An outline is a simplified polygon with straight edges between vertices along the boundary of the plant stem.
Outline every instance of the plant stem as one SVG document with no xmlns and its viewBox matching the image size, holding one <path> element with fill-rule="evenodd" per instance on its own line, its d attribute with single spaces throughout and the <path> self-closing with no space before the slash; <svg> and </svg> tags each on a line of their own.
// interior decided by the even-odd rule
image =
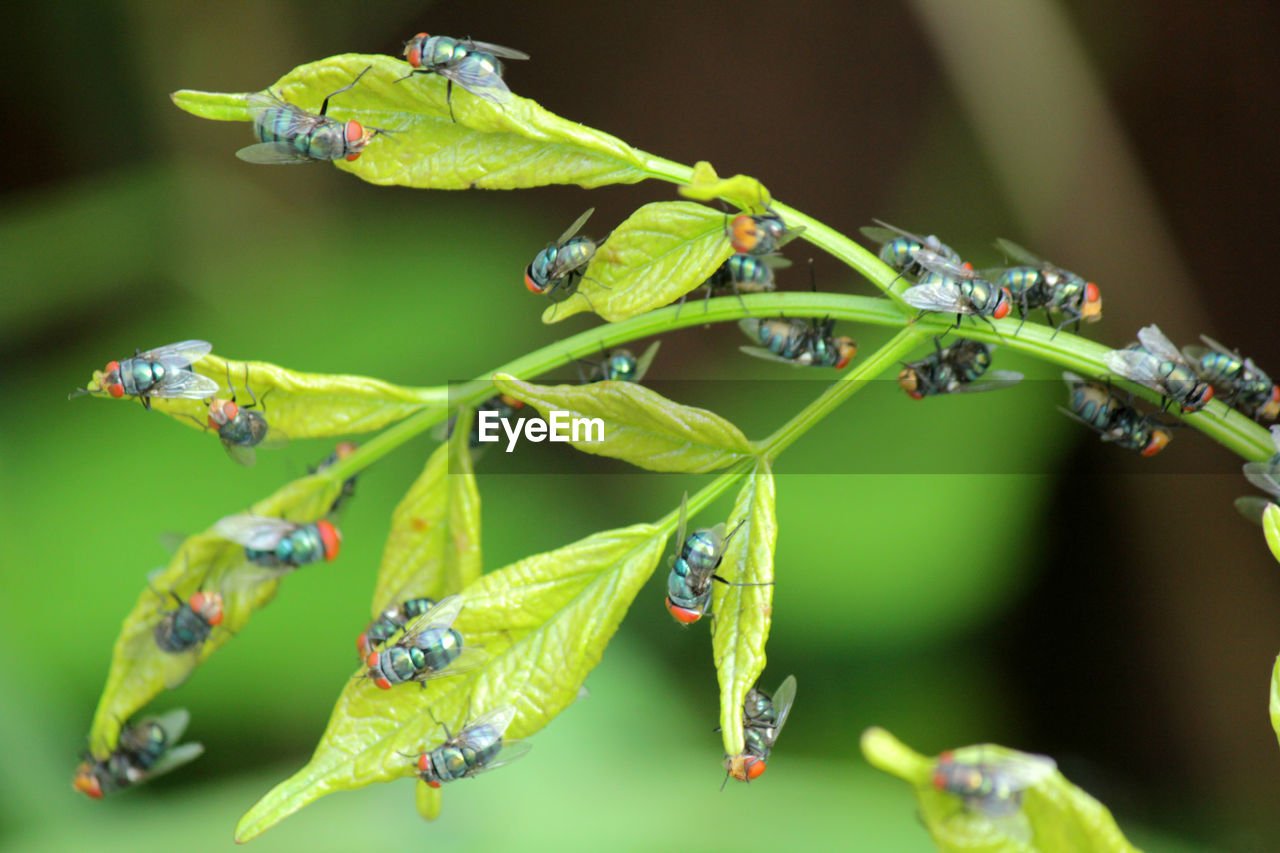
<svg viewBox="0 0 1280 853">
<path fill-rule="evenodd" d="M 449 408 L 428 407 L 378 436 L 352 455 L 325 470 L 322 475 L 341 480 L 351 476 L 400 445 L 446 419 L 453 408 L 476 405 L 494 393 L 490 378 L 495 373 L 507 373 L 519 378 L 536 377 L 572 361 L 618 345 L 686 327 L 737 320 L 747 317 L 812 316 L 912 330 L 910 339 L 896 338 L 892 359 L 899 360 L 913 347 L 929 336 L 946 334 L 996 344 L 1055 364 L 1089 378 L 1106 378 L 1109 373 L 1103 359 L 1109 348 L 1087 339 L 1028 321 L 1018 332 L 1018 321 L 1008 318 L 989 324 L 972 320 L 956 328 L 949 316 L 933 315 L 909 320 L 887 299 L 855 295 L 814 292 L 780 293 L 776 292 L 714 298 L 703 309 L 698 305 L 671 306 L 579 333 L 510 361 L 490 374 L 449 390 Z M 1268 432 L 1215 400 L 1201 413 L 1182 417 L 1186 422 L 1248 461 L 1264 461 L 1276 452 Z M 859 383 L 885 367 L 876 355 L 877 366 L 861 364 L 844 377 L 846 383 Z M 769 448 L 776 439 L 779 451 L 804 432 L 803 428 L 794 435 L 777 433 L 763 443 Z M 1117 383 L 1149 401 L 1158 402 L 1160 395 L 1131 383 Z M 859 385 L 846 391 L 832 388 L 832 409 Z"/>
<path fill-rule="evenodd" d="M 909 326 L 898 333 L 871 356 L 843 375 L 816 399 L 760 444 L 761 451 L 770 462 L 815 424 L 868 383 L 887 370 L 897 367 L 900 361 L 926 337 L 926 332 Z"/>
</svg>

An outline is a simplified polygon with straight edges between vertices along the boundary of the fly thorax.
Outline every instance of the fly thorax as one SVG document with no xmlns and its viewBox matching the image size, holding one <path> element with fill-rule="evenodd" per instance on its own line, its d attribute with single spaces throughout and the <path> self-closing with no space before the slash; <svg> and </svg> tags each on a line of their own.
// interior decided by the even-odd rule
<svg viewBox="0 0 1280 853">
<path fill-rule="evenodd" d="M 438 748 L 433 756 L 433 765 L 442 780 L 456 779 L 464 775 L 468 768 L 466 757 L 461 748 L 454 746 L 443 746 Z"/>
<path fill-rule="evenodd" d="M 630 381 L 634 378 L 637 365 L 635 357 L 629 352 L 622 352 L 609 357 L 605 367 L 606 378 L 613 380 Z"/>
<path fill-rule="evenodd" d="M 308 524 L 296 530 L 280 542 L 276 548 L 276 555 L 283 562 L 296 566 L 306 565 L 323 559 L 325 554 L 324 545 L 318 527 L 314 524 Z"/>
<path fill-rule="evenodd" d="M 126 394 L 133 395 L 143 394 L 154 385 L 162 381 L 164 374 L 163 365 L 155 364 L 134 357 L 121 365 L 120 376 Z"/>
<path fill-rule="evenodd" d="M 435 36 L 428 39 L 422 48 L 422 65 L 426 67 L 447 65 L 465 56 L 467 52 L 451 38 L 439 36 Z"/>
<path fill-rule="evenodd" d="M 341 123 L 325 120 L 315 126 L 307 137 L 307 149 L 305 153 L 312 158 L 322 160 L 336 160 L 341 159 L 347 155 L 345 132 L 345 126 Z"/>
</svg>

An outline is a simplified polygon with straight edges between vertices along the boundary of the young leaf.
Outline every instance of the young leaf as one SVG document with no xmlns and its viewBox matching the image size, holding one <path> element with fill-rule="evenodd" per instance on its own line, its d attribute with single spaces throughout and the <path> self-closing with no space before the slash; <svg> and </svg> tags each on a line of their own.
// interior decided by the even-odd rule
<svg viewBox="0 0 1280 853">
<path fill-rule="evenodd" d="M 766 664 L 765 648 L 771 620 L 774 572 L 773 567 L 777 531 L 774 481 L 767 461 L 761 458 L 740 492 L 728 521 L 728 530 L 743 522 L 730 542 L 718 573 L 733 583 L 764 584 L 756 586 L 728 586 L 713 583 L 712 600 L 712 637 L 714 658 L 720 685 L 721 718 L 720 723 L 726 756 L 736 756 L 743 752 L 743 705 L 746 694 L 756 683 Z"/>
<path fill-rule="evenodd" d="M 618 183 L 633 183 L 650 176 L 645 167 L 648 156 L 614 137 L 556 116 L 532 101 L 514 95 L 501 107 L 454 85 L 452 101 L 456 123 L 450 118 L 444 78 L 434 74 L 417 74 L 402 80 L 412 69 L 406 62 L 384 55 L 342 54 L 295 68 L 269 88 L 283 100 L 307 111 L 317 112 L 325 97 L 350 83 L 365 67 L 370 69 L 353 88 L 333 97 L 328 115 L 342 121 L 356 119 L 368 128 L 381 128 L 391 133 L 372 139 L 356 161 L 336 161 L 338 167 L 372 183 L 435 189 L 514 189 L 556 184 L 574 184 L 587 188 Z M 244 94 L 227 94 L 182 90 L 170 96 L 177 106 L 197 116 L 218 120 L 251 121 Z"/>
<path fill-rule="evenodd" d="M 700 161 L 695 164 L 689 185 L 679 187 L 680 194 L 688 198 L 705 202 L 720 198 L 730 202 L 745 210 L 759 211 L 767 208 L 772 199 L 768 191 L 759 180 L 740 174 L 724 179 L 719 178 L 711 164 L 706 161 Z"/>
<path fill-rule="evenodd" d="M 1280 562 L 1280 507 L 1273 503 L 1268 503 L 1262 515 L 1262 523 L 1265 539 L 1274 557 Z"/>
<path fill-rule="evenodd" d="M 1278 657 L 1272 673 L 1270 696 L 1270 715 L 1273 727 L 1276 733 L 1278 738 L 1280 738 L 1280 657 Z"/>
<path fill-rule="evenodd" d="M 560 432 L 569 435 L 571 444 L 584 452 L 617 458 L 650 470 L 701 473 L 725 467 L 755 452 L 750 443 L 736 426 L 710 411 L 677 404 L 638 384 L 620 381 L 604 381 L 582 385 L 543 386 L 521 381 L 504 374 L 498 374 L 493 382 L 501 391 L 536 408 L 548 419 L 555 412 L 566 413 L 567 418 L 598 419 L 603 422 L 603 441 L 574 440 L 567 422 L 560 422 Z M 601 430 L 588 427 L 580 434 L 582 439 L 594 438 Z"/>
<path fill-rule="evenodd" d="M 445 394 L 434 388 L 408 388 L 361 376 L 302 373 L 263 362 L 231 361 L 210 353 L 192 365 L 192 371 L 216 380 L 225 399 L 234 394 L 240 406 L 250 406 L 255 396 L 269 425 L 268 438 L 274 432 L 292 439 L 330 437 L 375 431 L 400 420 L 434 403 L 443 403 Z M 151 398 L 151 407 L 173 417 L 181 424 L 207 431 L 208 410 L 205 401 L 182 398 Z M 87 389 L 94 394 L 101 393 L 102 371 L 95 371 Z"/>
<path fill-rule="evenodd" d="M 422 781 L 418 780 L 415 786 L 415 805 L 421 817 L 428 821 L 433 821 L 439 817 L 442 804 L 442 789 L 433 787 Z"/>
<path fill-rule="evenodd" d="M 405 598 L 423 596 L 438 600 L 463 589 L 481 575 L 480 504 L 468 442 L 472 413 L 468 410 L 457 419 L 451 439 L 433 452 L 423 471 L 393 512 L 390 532 L 384 552 L 373 599 L 372 612 L 375 618 L 389 605 Z"/>
<path fill-rule="evenodd" d="M 125 621 L 115 646 L 106 684 L 91 726 L 90 746 L 95 758 L 105 758 L 115 747 L 122 724 L 166 688 L 180 682 L 247 624 L 253 612 L 272 601 L 280 580 L 263 579 L 251 584 L 236 583 L 237 571 L 246 566 L 243 546 L 230 542 L 210 530 L 185 539 L 168 566 L 152 577 Z M 164 592 L 171 590 L 185 601 L 196 591 L 219 591 L 223 597 L 223 618 L 197 652 L 178 654 L 165 652 L 155 643 L 154 632 L 165 610 L 173 610 L 177 603 Z M 322 519 L 343 486 L 323 476 L 308 476 L 293 482 L 251 508 L 251 513 L 302 522 Z"/>
<path fill-rule="evenodd" d="M 598 660 L 633 599 L 655 567 L 675 524 L 673 519 L 660 525 L 643 524 L 596 534 L 555 551 L 535 555 L 484 576 L 462 592 L 464 605 L 454 624 L 469 646 L 481 646 L 485 660 L 478 668 L 462 674 L 428 680 L 423 688 L 407 683 L 382 692 L 368 678 L 351 679 L 344 688 L 314 756 L 304 768 L 269 792 L 240 820 L 236 841 L 245 842 L 319 797 L 332 792 L 414 775 L 415 756 L 442 743 L 443 733 L 431 715 L 455 731 L 482 713 L 510 704 L 518 711 L 505 736 L 515 740 L 535 733 L 577 698 L 579 687 Z"/>
<path fill-rule="evenodd" d="M 576 293 L 564 302 L 549 306 L 542 315 L 545 323 L 557 322 L 582 311 L 592 310 L 610 322 L 622 320 L 670 303 L 703 284 L 732 253 L 725 231 L 726 215 L 704 205 L 687 202 L 657 202 L 643 206 L 617 227 L 595 254 Z"/>
<path fill-rule="evenodd" d="M 911 750 L 882 728 L 866 729 L 860 742 L 866 759 L 873 765 L 910 783 L 916 791 L 921 818 L 941 852 L 948 853 L 1059 853 L 1063 851 L 1100 850 L 1136 853 L 1136 849 L 1124 838 L 1107 808 L 1053 770 L 1023 792 L 1021 811 L 1007 818 L 990 818 L 968 807 L 962 798 L 933 787 L 932 778 L 936 762 Z M 1023 754 L 994 744 L 981 747 L 985 762 Z M 1016 830 L 1027 832 L 1025 839 Z"/>
</svg>

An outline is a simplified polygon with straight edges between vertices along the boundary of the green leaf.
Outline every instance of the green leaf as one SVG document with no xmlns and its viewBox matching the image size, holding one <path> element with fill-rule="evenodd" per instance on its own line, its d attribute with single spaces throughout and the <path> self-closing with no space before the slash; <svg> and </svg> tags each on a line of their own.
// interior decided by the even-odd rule
<svg viewBox="0 0 1280 853">
<path fill-rule="evenodd" d="M 725 231 L 726 215 L 704 205 L 687 202 L 660 202 L 644 205 L 616 228 L 595 254 L 576 293 L 564 302 L 549 306 L 542 315 L 545 323 L 555 322 L 591 309 L 610 322 L 622 320 L 671 303 L 703 284 L 732 253 Z"/>
<path fill-rule="evenodd" d="M 463 592 L 464 606 L 454 625 L 469 646 L 481 646 L 487 661 L 479 668 L 460 675 L 428 680 L 424 689 L 407 683 L 382 692 L 366 677 L 348 680 L 337 702 L 328 727 L 310 763 L 266 795 L 242 818 L 235 836 L 240 843 L 252 838 L 322 795 L 413 775 L 415 756 L 441 743 L 444 736 L 428 711 L 455 730 L 482 713 L 511 704 L 518 711 L 506 735 L 513 740 L 534 734 L 577 698 L 582 681 L 598 661 L 634 597 L 655 567 L 676 522 L 669 518 L 659 525 L 644 524 L 598 533 L 555 551 L 532 556 L 480 578 Z"/>
<path fill-rule="evenodd" d="M 766 664 L 765 646 L 771 621 L 774 572 L 774 552 L 777 534 L 774 481 L 767 461 L 761 458 L 740 492 L 727 522 L 730 532 L 742 520 L 742 527 L 733 535 L 718 573 L 733 583 L 765 584 L 757 586 L 731 586 L 712 584 L 712 643 L 720 690 L 720 723 L 726 756 L 737 756 L 743 752 L 743 705 L 746 694 L 756 683 Z"/>
<path fill-rule="evenodd" d="M 268 439 L 275 433 L 293 439 L 330 437 L 375 431 L 415 413 L 434 403 L 444 403 L 444 394 L 438 388 L 408 388 L 361 376 L 303 373 L 263 362 L 231 361 L 210 353 L 192 365 L 193 372 L 213 378 L 225 390 L 229 375 L 232 389 L 225 391 L 225 399 L 234 394 L 241 405 L 250 405 L 253 397 L 257 398 L 269 425 Z M 179 423 L 217 435 L 207 425 L 207 405 L 203 400 L 152 397 L 152 408 L 174 417 Z M 95 371 L 86 389 L 97 396 L 101 394 L 102 371 Z M 119 399 L 137 404 L 135 398 L 125 397 Z"/>
<path fill-rule="evenodd" d="M 248 585 L 234 583 L 233 570 L 245 566 L 244 549 L 209 530 L 185 539 L 168 566 L 152 577 L 124 622 L 116 643 L 106 683 L 90 730 L 90 747 L 96 758 L 104 758 L 116 747 L 121 726 L 170 684 L 181 681 L 247 624 L 253 612 L 271 602 L 281 581 L 274 579 Z M 163 615 L 162 609 L 173 610 L 173 598 L 157 595 L 171 590 L 185 600 L 200 589 L 222 593 L 224 618 L 197 652 L 179 656 L 162 651 L 155 643 L 154 632 Z M 323 475 L 315 475 L 296 480 L 252 507 L 251 513 L 305 523 L 322 519 L 343 486 Z M 301 573 L 325 570 L 321 566 L 302 568 Z"/>
<path fill-rule="evenodd" d="M 1274 557 L 1280 562 L 1280 506 L 1269 502 L 1263 512 L 1262 523 L 1265 539 Z"/>
<path fill-rule="evenodd" d="M 373 139 L 355 162 L 339 161 L 334 165 L 372 183 L 435 189 L 514 189 L 556 184 L 575 184 L 587 188 L 618 183 L 633 183 L 648 177 L 647 156 L 614 137 L 554 115 L 532 101 L 514 95 L 503 107 L 474 96 L 460 87 L 453 86 L 453 108 L 458 122 L 451 121 L 446 100 L 446 81 L 437 74 L 417 74 L 398 83 L 412 69 L 405 61 L 382 55 L 342 54 L 295 68 L 269 88 L 284 100 L 307 111 L 318 111 L 324 98 L 352 81 L 366 67 L 371 68 L 353 89 L 335 96 L 328 115 L 342 121 L 356 119 L 366 126 L 393 132 Z M 219 120 L 251 120 L 244 95 L 182 90 L 171 95 L 175 105 L 197 116 Z"/>
<path fill-rule="evenodd" d="M 1272 673 L 1270 697 L 1270 713 L 1272 724 L 1278 738 L 1280 738 L 1280 657 L 1278 657 Z"/>
<path fill-rule="evenodd" d="M 936 760 L 917 754 L 881 728 L 866 729 L 860 744 L 869 763 L 906 781 L 914 787 L 923 821 L 941 852 L 948 853 L 1070 853 L 1074 851 L 1137 851 L 1122 835 L 1107 809 L 1056 771 L 1026 790 L 1020 814 L 1010 819 L 994 820 L 968 809 L 961 798 L 933 787 L 931 780 Z M 984 761 L 1019 754 L 1014 750 L 990 744 L 962 749 L 979 751 Z M 1010 832 L 1015 827 L 1026 833 L 1025 840 Z"/>
<path fill-rule="evenodd" d="M 758 179 L 741 174 L 725 179 L 720 178 L 708 161 L 700 161 L 695 164 L 689 185 L 679 187 L 678 192 L 688 198 L 705 202 L 720 198 L 730 202 L 745 210 L 760 210 L 768 207 L 772 200 L 769 192 Z"/>
<path fill-rule="evenodd" d="M 442 801 L 442 789 L 432 787 L 419 779 L 415 787 L 415 805 L 421 817 L 428 821 L 433 821 L 437 819 L 441 811 Z"/>
<path fill-rule="evenodd" d="M 438 600 L 448 595 L 459 592 L 479 577 L 481 572 L 480 501 L 468 445 L 472 412 L 468 411 L 456 421 L 451 439 L 433 452 L 423 471 L 393 512 L 390 532 L 384 552 L 372 604 L 372 613 L 375 619 L 388 605 L 406 598 L 424 596 Z"/>
<path fill-rule="evenodd" d="M 604 381 L 581 385 L 542 386 L 521 381 L 505 374 L 498 374 L 493 382 L 501 391 L 536 408 L 548 419 L 552 412 L 565 412 L 568 418 L 597 418 L 603 421 L 603 441 L 570 441 L 583 452 L 620 459 L 650 470 L 701 473 L 725 467 L 755 452 L 751 444 L 736 426 L 712 412 L 675 403 L 640 385 L 621 381 Z M 583 430 L 582 439 L 599 433 L 594 430 Z"/>
</svg>

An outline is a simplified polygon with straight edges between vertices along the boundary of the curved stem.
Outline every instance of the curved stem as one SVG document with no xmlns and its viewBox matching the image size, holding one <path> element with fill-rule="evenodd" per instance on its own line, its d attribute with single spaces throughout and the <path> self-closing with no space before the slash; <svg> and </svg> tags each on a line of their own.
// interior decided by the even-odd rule
<svg viewBox="0 0 1280 853">
<path fill-rule="evenodd" d="M 488 374 L 449 391 L 449 408 L 432 407 L 415 414 L 361 447 L 359 451 L 325 470 L 322 475 L 341 480 L 351 476 L 405 442 L 446 419 L 450 408 L 476 405 L 494 393 L 491 375 L 504 372 L 520 378 L 540 376 L 577 358 L 587 357 L 611 347 L 685 327 L 738 320 L 747 317 L 812 316 L 912 330 L 911 342 L 895 348 L 895 361 L 928 336 L 947 334 L 996 344 L 1058 365 L 1086 377 L 1104 378 L 1110 375 L 1103 359 L 1109 348 L 1087 339 L 1028 321 L 1019 332 L 1017 320 L 1007 318 L 990 324 L 978 321 L 955 327 L 950 318 L 935 314 L 909 321 L 888 299 L 821 292 L 780 293 L 776 292 L 714 298 L 703 309 L 697 306 L 670 306 L 580 333 L 510 361 Z M 1247 418 L 1214 400 L 1203 412 L 1182 416 L 1183 420 L 1248 461 L 1264 461 L 1276 452 L 1268 432 Z M 1159 394 L 1127 382 L 1115 382 L 1151 402 L 1159 402 Z M 861 364 L 843 378 L 854 384 L 871 375 L 871 366 Z M 805 430 L 801 430 L 776 448 L 780 451 Z M 770 442 L 784 440 L 776 433 L 761 445 L 771 447 Z"/>
</svg>

